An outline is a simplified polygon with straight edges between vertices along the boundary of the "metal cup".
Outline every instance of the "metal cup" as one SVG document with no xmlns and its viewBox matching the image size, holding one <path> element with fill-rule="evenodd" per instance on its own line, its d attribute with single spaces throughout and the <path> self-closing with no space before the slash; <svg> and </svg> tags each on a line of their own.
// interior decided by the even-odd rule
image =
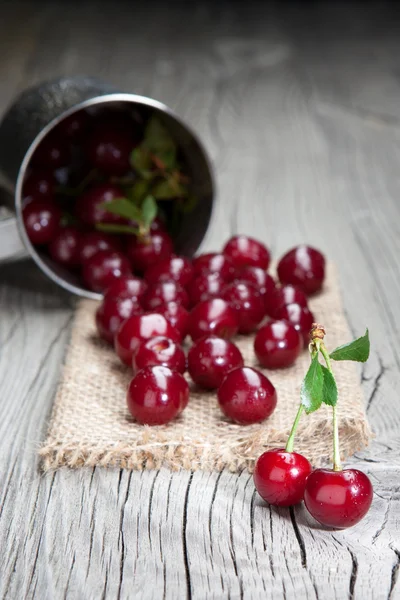
<svg viewBox="0 0 400 600">
<path fill-rule="evenodd" d="M 97 299 L 102 296 L 83 287 L 77 275 L 60 266 L 31 244 L 26 234 L 22 218 L 22 186 L 31 157 L 42 140 L 64 119 L 78 110 L 99 107 L 123 108 L 127 104 L 147 116 L 155 112 L 173 136 L 184 158 L 192 184 L 193 193 L 199 198 L 197 204 L 192 212 L 184 215 L 182 225 L 175 241 L 176 251 L 189 257 L 194 254 L 204 237 L 211 217 L 215 188 L 212 170 L 204 148 L 195 133 L 165 105 L 153 99 L 132 94 L 119 92 L 109 85 L 93 78 L 85 77 L 61 78 L 34 86 L 21 94 L 5 114 L 0 125 L 0 204 L 7 204 L 14 209 L 16 216 L 0 219 L 0 263 L 29 255 L 46 275 L 62 287 L 78 295 Z"/>
</svg>

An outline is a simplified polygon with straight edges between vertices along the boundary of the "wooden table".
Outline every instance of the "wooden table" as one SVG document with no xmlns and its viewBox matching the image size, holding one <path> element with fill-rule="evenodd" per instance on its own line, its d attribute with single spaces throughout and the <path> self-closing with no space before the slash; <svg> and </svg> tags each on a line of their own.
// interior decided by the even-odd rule
<svg viewBox="0 0 400 600">
<path fill-rule="evenodd" d="M 271 5 L 243 2 L 176 3 L 82 2 L 14 2 L 1 3 L 0 32 L 0 110 L 26 85 L 59 74 L 91 73 L 129 90 L 160 99 L 171 106 L 200 133 L 215 164 L 219 188 L 218 202 L 204 249 L 218 248 L 232 233 L 245 232 L 265 240 L 276 256 L 296 243 L 310 242 L 338 262 L 348 319 L 356 336 L 369 324 L 372 342 L 372 357 L 360 374 L 368 415 L 377 437 L 369 449 L 349 461 L 369 473 L 376 490 L 372 510 L 362 524 L 350 530 L 330 532 L 310 524 L 303 508 L 278 510 L 261 505 L 249 473 L 139 472 L 94 470 L 60 471 L 44 476 L 39 473 L 36 451 L 44 436 L 72 318 L 73 300 L 42 277 L 32 264 L 25 262 L 0 268 L 0 597 L 15 600 L 104 599 L 289 599 L 400 598 L 400 504 L 399 500 L 400 410 L 400 328 L 398 315 L 400 292 L 400 37 L 393 3 L 356 5 L 311 3 Z"/>
</svg>

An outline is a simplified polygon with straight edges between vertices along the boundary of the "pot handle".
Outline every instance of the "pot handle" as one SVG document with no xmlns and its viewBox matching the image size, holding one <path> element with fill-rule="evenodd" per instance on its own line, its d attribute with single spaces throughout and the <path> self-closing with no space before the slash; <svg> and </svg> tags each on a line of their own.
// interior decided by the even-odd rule
<svg viewBox="0 0 400 600">
<path fill-rule="evenodd" d="M 17 220 L 14 214 L 2 207 L 7 206 L 11 206 L 13 201 L 13 196 L 8 188 L 1 186 L 0 189 L 0 263 L 8 262 L 20 259 L 27 256 L 27 252 L 25 247 L 19 234 Z"/>
</svg>

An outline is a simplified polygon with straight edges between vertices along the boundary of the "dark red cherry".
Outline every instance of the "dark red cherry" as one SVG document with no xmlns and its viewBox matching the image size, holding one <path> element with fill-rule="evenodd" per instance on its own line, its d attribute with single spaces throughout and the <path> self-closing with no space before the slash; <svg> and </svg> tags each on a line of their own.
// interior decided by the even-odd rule
<svg viewBox="0 0 400 600">
<path fill-rule="evenodd" d="M 84 224 L 92 227 L 99 223 L 115 223 L 124 224 L 128 221 L 118 215 L 115 215 L 100 207 L 102 204 L 111 202 L 117 198 L 124 197 L 124 192 L 116 185 L 108 183 L 96 185 L 88 190 L 77 199 L 75 209 L 75 213 L 78 219 Z"/>
<path fill-rule="evenodd" d="M 239 333 L 245 334 L 253 331 L 262 320 L 265 314 L 265 309 L 264 300 L 252 283 L 241 281 L 235 281 L 225 287 L 222 297 L 236 310 L 238 316 L 239 328 Z"/>
<path fill-rule="evenodd" d="M 114 337 L 122 322 L 135 314 L 141 314 L 143 310 L 136 298 L 119 298 L 106 295 L 96 311 L 96 324 L 99 335 L 106 341 L 113 345 Z"/>
<path fill-rule="evenodd" d="M 243 281 L 246 281 L 253 284 L 257 289 L 264 300 L 265 306 L 267 306 L 267 301 L 269 297 L 275 289 L 275 282 L 271 275 L 268 274 L 265 270 L 260 267 L 247 266 L 242 269 L 238 271 L 237 278 Z"/>
<path fill-rule="evenodd" d="M 147 289 L 147 284 L 144 280 L 129 274 L 128 276 L 122 276 L 114 280 L 111 284 L 105 291 L 105 295 L 108 297 L 113 297 L 122 299 L 125 298 L 136 298 L 140 303 Z"/>
<path fill-rule="evenodd" d="M 304 496 L 304 501 L 308 510 L 315 519 L 325 526 L 336 528 L 345 528 L 353 526 L 361 520 L 369 510 L 373 497 L 373 489 L 370 479 L 362 472 L 356 469 L 346 469 L 339 471 L 335 471 L 327 469 L 316 469 L 308 476 Z"/>
<path fill-rule="evenodd" d="M 82 276 L 84 281 L 88 288 L 96 292 L 104 292 L 113 283 L 114 279 L 131 274 L 130 266 L 129 262 L 125 256 L 119 252 L 107 251 L 100 251 L 83 263 Z"/>
<path fill-rule="evenodd" d="M 90 122 L 90 118 L 87 112 L 83 110 L 81 110 L 74 113 L 67 117 L 58 125 L 57 130 L 59 135 L 67 138 L 75 142 L 81 140 L 88 128 Z"/>
<path fill-rule="evenodd" d="M 254 342 L 254 347 L 255 353 L 260 364 L 269 369 L 284 368 L 293 364 L 300 354 L 303 347 L 303 340 L 300 334 L 293 325 L 284 320 L 276 321 L 272 320 L 260 328 L 257 333 Z"/>
<path fill-rule="evenodd" d="M 218 390 L 218 399 L 220 407 L 223 413 L 237 423 L 244 424 L 250 424 L 260 422 L 270 416 L 276 407 L 277 399 L 276 391 L 270 380 L 257 370 L 249 367 L 241 367 L 231 371 L 227 374 Z"/>
<path fill-rule="evenodd" d="M 44 169 L 53 171 L 68 164 L 71 159 L 71 154 L 69 145 L 64 139 L 57 135 L 50 133 L 42 140 L 32 156 L 31 162 L 33 166 L 37 166 Z"/>
<path fill-rule="evenodd" d="M 164 366 L 148 366 L 140 371 L 132 380 L 128 388 L 127 399 L 128 408 L 132 416 L 138 423 L 148 425 L 162 425 L 167 423 L 179 415 L 187 405 L 189 398 L 189 387 L 187 382 L 181 374 Z"/>
<path fill-rule="evenodd" d="M 81 234 L 79 253 L 80 255 L 80 262 L 83 263 L 100 251 L 121 251 L 121 244 L 117 238 L 102 232 L 90 231 Z"/>
<path fill-rule="evenodd" d="M 59 231 L 49 244 L 49 252 L 52 259 L 56 262 L 66 267 L 73 268 L 80 265 L 80 233 L 75 227 L 66 227 L 59 230 Z"/>
<path fill-rule="evenodd" d="M 33 245 L 43 245 L 49 243 L 58 234 L 61 215 L 61 211 L 56 205 L 48 201 L 34 200 L 24 206 L 22 213 L 26 234 Z"/>
<path fill-rule="evenodd" d="M 225 281 L 230 282 L 235 278 L 236 272 L 234 265 L 231 259 L 220 253 L 206 253 L 198 256 L 193 259 L 193 263 L 194 274 L 198 275 L 206 273 L 218 273 Z"/>
<path fill-rule="evenodd" d="M 121 326 L 116 334 L 114 343 L 116 352 L 123 363 L 131 366 L 133 356 L 143 342 L 156 336 L 163 336 L 171 339 L 176 342 L 180 343 L 180 334 L 169 322 L 162 314 L 155 313 L 133 316 L 125 321 Z"/>
<path fill-rule="evenodd" d="M 148 311 L 153 311 L 158 310 L 158 308 L 170 302 L 175 302 L 187 308 L 189 303 L 188 295 L 184 288 L 175 281 L 160 281 L 151 285 L 150 285 L 143 299 L 143 306 Z"/>
<path fill-rule="evenodd" d="M 193 341 L 205 336 L 212 335 L 226 339 L 230 339 L 237 333 L 239 325 L 236 311 L 223 299 L 217 298 L 202 302 L 196 305 L 191 312 L 189 317 L 188 332 Z"/>
<path fill-rule="evenodd" d="M 188 332 L 189 313 L 182 305 L 175 302 L 170 302 L 158 308 L 158 312 L 164 315 L 165 317 L 170 323 L 179 333 L 183 342 Z"/>
<path fill-rule="evenodd" d="M 293 303 L 282 307 L 277 313 L 277 320 L 285 320 L 292 324 L 302 337 L 304 346 L 307 347 L 310 341 L 309 335 L 312 325 L 315 320 L 313 315 L 308 308 L 295 303 Z"/>
<path fill-rule="evenodd" d="M 297 504 L 303 500 L 307 479 L 312 470 L 311 464 L 303 455 L 293 452 L 288 452 L 282 448 L 268 451 L 262 454 L 256 462 L 253 476 L 256 489 L 262 498 L 271 505 L 286 507 Z"/>
<path fill-rule="evenodd" d="M 56 183 L 55 177 L 51 171 L 41 170 L 34 170 L 29 173 L 24 180 L 23 189 L 23 193 L 24 205 L 27 201 L 36 199 L 39 200 L 52 200 L 54 196 L 54 191 Z"/>
<path fill-rule="evenodd" d="M 214 389 L 220 386 L 225 376 L 233 369 L 244 366 L 242 354 L 235 344 L 227 340 L 211 336 L 200 339 L 193 344 L 188 353 L 188 367 L 189 373 L 193 381 L 198 385 L 207 389 Z"/>
<path fill-rule="evenodd" d="M 266 305 L 267 314 L 274 319 L 278 315 L 281 308 L 289 304 L 295 303 L 301 306 L 308 307 L 308 302 L 307 297 L 302 290 L 291 285 L 286 285 L 281 287 L 277 287 L 267 296 Z"/>
<path fill-rule="evenodd" d="M 280 281 L 284 284 L 291 284 L 301 289 L 307 294 L 312 294 L 320 290 L 323 284 L 325 273 L 325 257 L 317 250 L 306 245 L 302 245 L 292 249 L 281 258 L 278 264 L 277 270 Z"/>
<path fill-rule="evenodd" d="M 224 247 L 223 254 L 232 260 L 236 268 L 241 268 L 247 266 L 259 267 L 265 270 L 268 268 L 270 261 L 270 253 L 266 246 L 254 239 L 245 235 L 238 235 L 231 238 Z"/>
<path fill-rule="evenodd" d="M 189 259 L 179 256 L 172 256 L 154 265 L 146 271 L 145 276 L 146 281 L 151 284 L 156 283 L 159 281 L 172 280 L 176 281 L 179 284 L 184 287 L 190 282 L 193 276 L 193 268 Z"/>
<path fill-rule="evenodd" d="M 135 373 L 146 367 L 156 365 L 162 365 L 180 373 L 184 373 L 186 369 L 186 359 L 185 354 L 181 346 L 176 342 L 164 336 L 156 336 L 144 342 L 138 347 L 137 353 L 133 355 L 132 366 Z"/>
<path fill-rule="evenodd" d="M 99 126 L 88 137 L 86 143 L 86 152 L 89 162 L 96 168 L 110 175 L 122 175 L 130 169 L 130 155 L 135 145 L 134 141 L 129 133 L 106 126 Z"/>
<path fill-rule="evenodd" d="M 126 248 L 126 253 L 130 261 L 135 272 L 144 273 L 151 267 L 157 263 L 171 256 L 173 251 L 173 245 L 170 237 L 166 232 L 159 231 L 157 232 L 152 232 L 144 239 L 140 240 L 134 237 L 129 239 Z"/>
<path fill-rule="evenodd" d="M 187 289 L 191 305 L 194 306 L 201 302 L 218 297 L 222 297 L 222 292 L 226 285 L 226 282 L 219 273 L 216 272 L 212 273 L 203 273 L 198 275 L 188 284 Z"/>
</svg>

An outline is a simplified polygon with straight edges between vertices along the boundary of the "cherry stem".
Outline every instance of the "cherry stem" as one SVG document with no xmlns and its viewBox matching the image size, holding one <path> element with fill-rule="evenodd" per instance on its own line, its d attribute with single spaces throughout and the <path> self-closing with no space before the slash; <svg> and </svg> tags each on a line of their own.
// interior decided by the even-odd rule
<svg viewBox="0 0 400 600">
<path fill-rule="evenodd" d="M 333 471 L 342 471 L 342 466 L 340 457 L 339 438 L 338 428 L 337 413 L 337 409 L 336 405 L 332 407 L 333 415 Z M 325 360 L 327 368 L 334 378 L 329 355 L 322 341 L 320 345 L 320 350 Z"/>
<path fill-rule="evenodd" d="M 303 406 L 301 403 L 300 405 L 296 415 L 291 431 L 285 448 L 286 452 L 293 452 L 294 443 L 294 439 L 297 428 L 301 415 L 303 411 Z"/>
</svg>

